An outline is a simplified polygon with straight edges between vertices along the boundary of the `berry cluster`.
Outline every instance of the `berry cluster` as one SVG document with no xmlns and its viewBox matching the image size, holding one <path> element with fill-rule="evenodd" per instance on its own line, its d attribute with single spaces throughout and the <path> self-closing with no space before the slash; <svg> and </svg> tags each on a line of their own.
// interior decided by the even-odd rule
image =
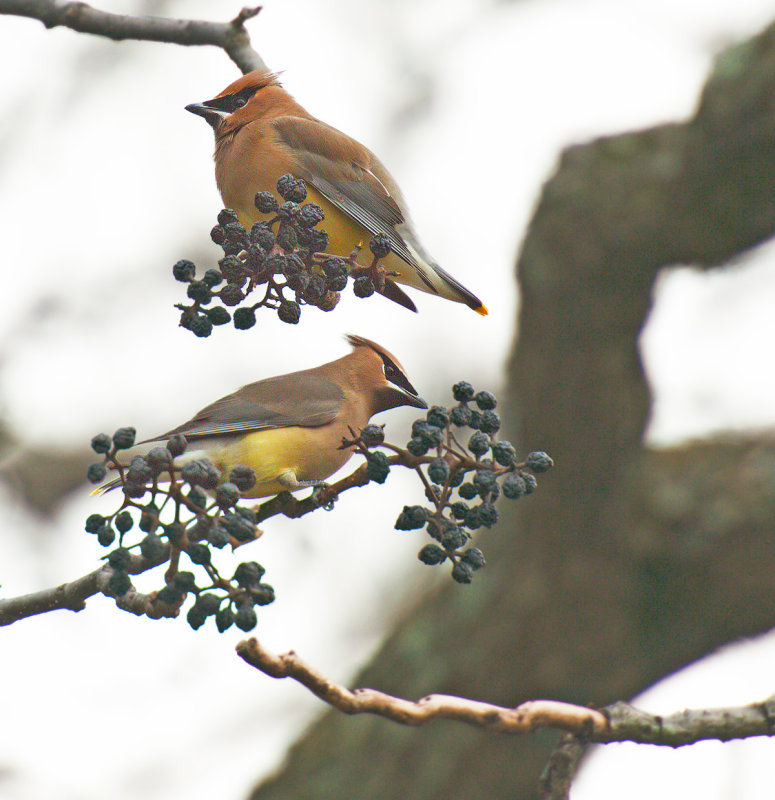
<svg viewBox="0 0 775 800">
<path fill-rule="evenodd" d="M 405 505 L 394 525 L 397 530 L 424 529 L 434 541 L 420 549 L 419 560 L 431 566 L 449 561 L 453 580 L 470 584 L 475 571 L 486 565 L 481 549 L 469 545 L 474 531 L 494 526 L 498 519 L 496 502 L 501 494 L 512 500 L 532 493 L 537 485 L 534 474 L 548 470 L 554 463 L 546 453 L 536 450 L 520 462 L 511 443 L 496 438 L 500 425 L 495 395 L 487 391 L 476 392 L 468 382 L 458 382 L 452 390 L 456 404 L 449 407 L 435 406 L 413 424 L 411 438 L 404 448 L 386 442 L 383 426 L 369 424 L 340 445 L 363 454 L 366 463 L 335 484 L 320 486 L 302 500 L 284 492 L 252 508 L 239 503 L 257 480 L 251 468 L 237 465 L 223 482 L 220 471 L 208 459 L 179 459 L 188 447 L 185 438 L 179 435 L 122 465 L 118 455 L 135 444 L 135 429 L 122 427 L 111 437 L 103 433 L 92 438 L 92 447 L 104 460 L 88 467 L 88 479 L 95 484 L 104 481 L 110 468 L 117 475 L 106 487 L 121 486 L 123 501 L 112 515 L 91 514 L 85 525 L 103 547 L 118 545 L 107 557 L 112 570 L 107 591 L 118 599 L 134 591 L 129 575 L 168 562 L 164 587 L 148 596 L 140 612 L 152 616 L 177 616 L 189 593 L 195 597 L 186 619 L 196 630 L 212 615 L 220 632 L 235 624 L 246 632 L 256 625 L 255 607 L 274 601 L 273 587 L 262 582 L 265 569 L 255 562 L 240 563 L 230 580 L 222 577 L 212 562 L 212 548 L 237 547 L 260 537 L 258 523 L 278 513 L 294 519 L 322 508 L 331 509 L 339 493 L 371 482 L 384 483 L 394 465 L 414 470 L 422 482 L 430 506 Z M 182 557 L 205 572 L 206 582 L 199 584 L 193 573 L 179 569 Z M 464 429 L 469 429 L 466 445 L 459 441 Z M 136 524 L 142 533 L 129 542 Z"/>
<path fill-rule="evenodd" d="M 507 441 L 496 439 L 500 424 L 495 395 L 487 391 L 477 392 L 468 382 L 459 382 L 451 389 L 457 404 L 450 407 L 432 406 L 424 418 L 413 422 L 412 437 L 404 449 L 385 443 L 381 426 L 368 425 L 353 443 L 367 459 L 366 472 L 369 480 L 384 483 L 392 464 L 416 469 L 432 507 L 417 505 L 405 506 L 393 526 L 399 530 L 425 529 L 434 542 L 424 546 L 417 555 L 424 564 L 435 565 L 448 561 L 452 564 L 452 578 L 461 583 L 470 583 L 475 571 L 486 564 L 480 548 L 468 546 L 473 532 L 481 528 L 491 528 L 498 520 L 497 500 L 501 494 L 510 499 L 518 499 L 535 491 L 537 484 L 534 474 L 546 471 L 554 465 L 552 459 L 542 451 L 530 452 L 524 461 L 519 461 L 514 446 Z M 472 430 L 465 446 L 458 440 L 462 429 Z M 397 454 L 389 458 L 385 453 L 370 448 L 382 446 Z"/>
<path fill-rule="evenodd" d="M 92 514 L 87 518 L 85 528 L 104 548 L 118 544 L 106 557 L 111 569 L 107 590 L 117 599 L 135 591 L 129 575 L 137 552 L 143 558 L 137 572 L 162 563 L 169 563 L 163 587 L 147 596 L 144 612 L 151 616 L 176 616 L 190 594 L 195 598 L 187 614 L 188 623 L 196 630 L 212 615 L 219 631 L 223 632 L 233 624 L 244 631 L 254 629 L 257 620 L 255 607 L 274 601 L 274 589 L 262 581 L 265 568 L 253 561 L 240 563 L 229 580 L 220 575 L 212 560 L 212 548 L 236 547 L 260 537 L 255 511 L 239 503 L 243 496 L 256 482 L 252 469 L 236 466 L 224 482 L 217 467 L 205 459 L 191 460 L 178 467 L 173 461 L 185 452 L 187 444 L 183 436 L 174 436 L 163 446 L 154 447 L 144 456 L 135 456 L 127 466 L 119 462 L 119 452 L 134 446 L 135 428 L 120 428 L 112 437 L 101 433 L 92 439 L 91 446 L 104 460 L 88 467 L 87 478 L 94 483 L 104 481 L 109 467 L 118 473 L 114 484 L 121 487 L 123 498 L 120 508 L 111 515 Z M 204 573 L 204 579 L 199 582 L 193 572 L 179 569 L 182 556 Z"/>
<path fill-rule="evenodd" d="M 316 203 L 304 203 L 308 190 L 303 181 L 287 173 L 277 182 L 277 191 L 284 202 L 280 203 L 270 191 L 260 191 L 254 198 L 255 207 L 263 214 L 274 216 L 267 221 L 256 222 L 249 232 L 241 225 L 234 210 L 224 209 L 218 214 L 218 224 L 211 230 L 211 238 L 225 252 L 216 269 L 209 269 L 197 279 L 195 263 L 182 259 L 172 267 L 175 279 L 187 284 L 187 295 L 191 303 L 175 305 L 181 311 L 180 324 L 200 337 L 210 336 L 214 326 L 232 323 L 236 329 L 249 329 L 255 325 L 257 309 L 264 307 L 275 309 L 281 321 L 291 324 L 299 323 L 302 305 L 312 305 L 324 311 L 333 311 L 351 276 L 354 294 L 359 297 L 367 297 L 384 288 L 385 272 L 378 262 L 390 252 L 388 238 L 383 233 L 373 237 L 369 244 L 372 255 L 371 265 L 365 266 L 356 263 L 357 250 L 346 258 L 325 254 L 329 235 L 317 225 L 325 219 L 322 209 Z M 256 293 L 264 295 L 255 301 Z"/>
</svg>

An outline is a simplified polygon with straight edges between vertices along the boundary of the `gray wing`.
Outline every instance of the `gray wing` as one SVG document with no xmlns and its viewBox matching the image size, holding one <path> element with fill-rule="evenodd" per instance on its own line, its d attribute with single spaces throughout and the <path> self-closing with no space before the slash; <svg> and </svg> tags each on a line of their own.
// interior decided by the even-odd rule
<svg viewBox="0 0 775 800">
<path fill-rule="evenodd" d="M 293 426 L 308 427 L 317 427 L 331 423 L 340 412 L 344 396 L 341 388 L 327 378 L 313 374 L 301 372 L 269 378 L 246 386 L 234 393 L 220 399 L 200 411 L 189 421 L 149 441 L 165 439 L 180 433 L 190 440 L 205 437 Z"/>
<path fill-rule="evenodd" d="M 381 233 L 387 236 L 392 250 L 403 260 L 414 268 L 432 291 L 436 291 L 422 267 L 413 256 L 395 227 L 406 221 L 398 203 L 384 184 L 370 169 L 368 164 L 359 162 L 357 144 L 343 133 L 317 120 L 298 117 L 279 117 L 272 122 L 281 145 L 292 151 L 301 168 L 299 176 L 373 235 Z"/>
</svg>

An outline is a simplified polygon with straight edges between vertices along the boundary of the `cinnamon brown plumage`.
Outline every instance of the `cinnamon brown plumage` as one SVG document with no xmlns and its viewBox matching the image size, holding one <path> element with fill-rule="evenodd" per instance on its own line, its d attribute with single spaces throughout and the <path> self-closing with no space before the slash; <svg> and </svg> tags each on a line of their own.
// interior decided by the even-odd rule
<svg viewBox="0 0 775 800">
<path fill-rule="evenodd" d="M 225 205 L 236 212 L 241 222 L 248 228 L 256 221 L 268 218 L 256 209 L 252 199 L 258 191 L 274 191 L 278 179 L 288 172 L 307 184 L 308 200 L 322 206 L 326 218 L 322 225 L 329 234 L 329 251 L 346 257 L 357 244 L 366 244 L 373 235 L 383 233 L 388 237 L 392 251 L 382 263 L 394 276 L 386 285 L 385 296 L 415 311 L 413 303 L 393 281 L 467 305 L 481 314 L 488 313 L 480 300 L 433 261 L 422 246 L 413 225 L 402 193 L 387 169 L 369 149 L 352 138 L 312 116 L 283 89 L 274 73 L 255 71 L 241 77 L 210 101 L 187 106 L 187 110 L 205 118 L 214 129 L 216 182 Z"/>
</svg>

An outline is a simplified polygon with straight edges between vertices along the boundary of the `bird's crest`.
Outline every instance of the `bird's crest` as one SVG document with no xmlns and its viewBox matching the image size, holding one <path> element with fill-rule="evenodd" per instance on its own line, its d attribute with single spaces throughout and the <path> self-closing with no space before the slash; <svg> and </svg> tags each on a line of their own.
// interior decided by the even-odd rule
<svg viewBox="0 0 775 800">
<path fill-rule="evenodd" d="M 243 90 L 255 88 L 257 90 L 264 88 L 271 85 L 280 86 L 279 77 L 281 73 L 264 70 L 255 70 L 242 76 L 224 89 L 215 99 L 226 96 L 236 94 Z"/>
</svg>

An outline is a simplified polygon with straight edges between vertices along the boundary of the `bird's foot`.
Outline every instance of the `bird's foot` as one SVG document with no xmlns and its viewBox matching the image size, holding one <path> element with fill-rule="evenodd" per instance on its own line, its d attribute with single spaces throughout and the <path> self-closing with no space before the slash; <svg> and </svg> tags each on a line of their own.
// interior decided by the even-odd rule
<svg viewBox="0 0 775 800">
<path fill-rule="evenodd" d="M 329 497 L 327 491 L 331 485 L 324 481 L 319 481 L 309 497 L 309 500 L 314 503 L 317 507 L 321 507 L 328 511 L 332 510 L 335 502 L 338 496 Z"/>
</svg>

